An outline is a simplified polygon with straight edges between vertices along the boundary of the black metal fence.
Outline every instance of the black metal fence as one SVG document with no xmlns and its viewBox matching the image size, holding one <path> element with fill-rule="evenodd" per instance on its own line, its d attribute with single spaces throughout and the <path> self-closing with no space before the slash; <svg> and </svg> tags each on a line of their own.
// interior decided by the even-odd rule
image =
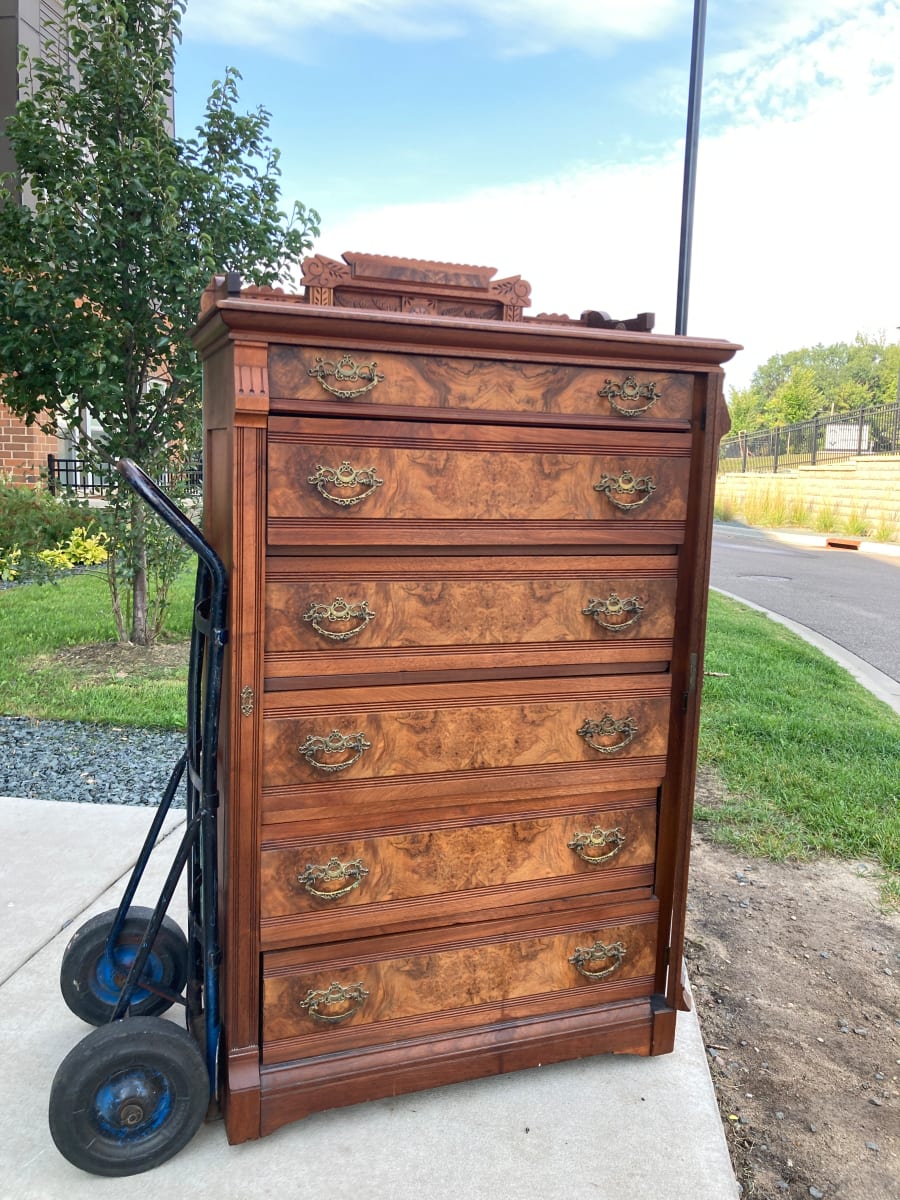
<svg viewBox="0 0 900 1200">
<path fill-rule="evenodd" d="M 807 421 L 749 433 L 739 432 L 722 439 L 719 455 L 719 473 L 763 473 L 872 455 L 900 453 L 900 403 L 870 407 L 835 415 L 820 414 Z"/>
<path fill-rule="evenodd" d="M 97 470 L 92 468 L 87 460 L 75 458 L 60 458 L 52 454 L 47 455 L 47 478 L 49 491 L 55 495 L 63 492 L 80 496 L 101 498 L 106 494 L 112 474 L 111 470 Z M 182 496 L 197 497 L 202 494 L 202 463 L 198 458 L 182 465 L 165 469 L 156 481 L 164 491 L 177 493 Z"/>
</svg>

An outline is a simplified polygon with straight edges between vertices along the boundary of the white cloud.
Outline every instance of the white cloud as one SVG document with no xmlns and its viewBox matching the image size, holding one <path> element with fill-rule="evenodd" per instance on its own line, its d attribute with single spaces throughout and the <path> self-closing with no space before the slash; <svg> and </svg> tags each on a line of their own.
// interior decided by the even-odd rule
<svg viewBox="0 0 900 1200">
<path fill-rule="evenodd" d="M 745 343 L 746 349 L 729 368 L 729 382 L 744 387 L 756 366 L 775 353 L 821 342 L 852 340 L 856 332 L 886 331 L 892 341 L 900 318 L 900 239 L 896 214 L 900 179 L 894 148 L 900 104 L 900 82 L 894 77 L 873 93 L 844 75 L 843 85 L 821 94 L 813 108 L 799 115 L 729 128 L 702 140 L 694 233 L 689 332 Z M 656 310 L 658 333 L 673 331 L 681 196 L 681 147 L 673 147 L 670 154 L 653 163 L 582 170 L 561 178 L 514 187 L 479 190 L 457 201 L 366 210 L 324 228 L 319 250 L 331 256 L 354 250 L 494 265 L 502 275 L 520 273 L 532 283 L 533 313 L 603 308 L 618 316 Z"/>
<path fill-rule="evenodd" d="M 841 3 L 814 7 L 802 3 L 786 23 L 778 24 L 763 38 L 744 48 L 719 56 L 709 62 L 703 97 L 703 111 L 708 120 L 757 124 L 771 117 L 795 118 L 813 110 L 837 90 L 846 97 L 858 97 L 885 85 L 894 73 L 900 36 L 900 1 L 856 5 L 848 14 Z"/>
<path fill-rule="evenodd" d="M 191 0 L 183 23 L 193 38 L 235 45 L 255 45 L 287 57 L 298 56 L 305 39 L 319 30 L 350 37 L 363 34 L 380 39 L 438 40 L 470 36 L 486 29 L 502 51 L 513 53 L 543 52 L 561 46 L 595 42 L 607 50 L 612 41 L 653 39 L 689 17 L 692 0 L 524 0 L 252 0 Z"/>
</svg>

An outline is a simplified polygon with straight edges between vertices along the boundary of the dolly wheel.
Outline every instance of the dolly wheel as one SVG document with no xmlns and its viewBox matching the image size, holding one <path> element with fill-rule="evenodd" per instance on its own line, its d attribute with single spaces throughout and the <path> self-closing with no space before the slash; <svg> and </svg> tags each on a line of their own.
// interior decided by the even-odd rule
<svg viewBox="0 0 900 1200">
<path fill-rule="evenodd" d="M 204 1120 L 209 1100 L 209 1077 L 200 1050 L 188 1032 L 171 1022 L 157 1017 L 138 1017 L 115 1022 L 95 1030 L 76 1045 L 59 1066 L 51 1088 L 49 1108 L 50 1131 L 57 1148 L 74 1166 L 100 1176 L 127 1176 L 147 1171 L 174 1156 L 195 1134 Z"/>
<path fill-rule="evenodd" d="M 64 953 L 60 973 L 60 987 L 64 1000 L 73 1013 L 90 1024 L 100 1026 L 109 1022 L 153 911 L 149 908 L 131 907 L 126 917 L 114 951 L 108 952 L 106 944 L 116 916 L 115 909 L 99 915 L 86 922 L 71 939 Z M 178 925 L 168 917 L 164 917 L 141 978 L 143 982 L 157 985 L 179 995 L 185 986 L 189 954 L 187 940 Z M 134 991 L 128 1011 L 129 1016 L 148 1016 L 160 1014 L 170 1007 L 171 1001 L 138 984 Z"/>
</svg>

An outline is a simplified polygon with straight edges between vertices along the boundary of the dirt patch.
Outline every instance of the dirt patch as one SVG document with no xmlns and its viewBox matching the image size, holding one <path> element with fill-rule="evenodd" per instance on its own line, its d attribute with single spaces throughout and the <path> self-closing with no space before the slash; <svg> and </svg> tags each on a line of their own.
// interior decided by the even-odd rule
<svg viewBox="0 0 900 1200">
<path fill-rule="evenodd" d="M 160 642 L 149 648 L 128 643 L 107 642 L 67 647 L 35 659 L 33 665 L 38 670 L 50 667 L 64 667 L 89 682 L 105 681 L 111 678 L 124 678 L 139 674 L 148 678 L 172 675 L 188 666 L 189 641 Z"/>
<path fill-rule="evenodd" d="M 872 864 L 823 860 L 802 864 L 749 860 L 694 835 L 686 946 L 688 970 L 734 1168 L 746 1198 L 773 1200 L 825 1197 L 831 1200 L 893 1200 L 900 1196 L 900 1028 L 898 1001 L 900 974 L 900 915 L 880 911 L 877 867 Z M 707 794 L 715 789 L 715 781 L 704 775 L 699 786 Z"/>
</svg>

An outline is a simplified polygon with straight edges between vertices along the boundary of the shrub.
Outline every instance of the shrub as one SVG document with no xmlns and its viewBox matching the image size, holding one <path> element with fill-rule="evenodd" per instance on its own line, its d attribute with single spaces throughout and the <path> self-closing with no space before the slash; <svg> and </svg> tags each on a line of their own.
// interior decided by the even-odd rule
<svg viewBox="0 0 900 1200">
<path fill-rule="evenodd" d="M 18 579 L 20 571 L 19 566 L 21 558 L 21 550 L 16 544 L 7 550 L 0 549 L 0 582 L 11 582 Z"/>
<path fill-rule="evenodd" d="M 24 559 L 36 557 L 38 553 L 68 538 L 76 527 L 84 525 L 88 510 L 86 502 L 54 497 L 46 490 L 0 482 L 0 529 L 3 533 L 0 553 L 16 546 Z"/>
<path fill-rule="evenodd" d="M 107 561 L 108 553 L 106 547 L 110 540 L 108 535 L 101 530 L 89 535 L 89 526 L 77 526 L 66 541 L 60 542 L 52 549 L 41 551 L 36 556 L 52 568 L 64 570 L 78 566 L 95 565 Z"/>
</svg>

